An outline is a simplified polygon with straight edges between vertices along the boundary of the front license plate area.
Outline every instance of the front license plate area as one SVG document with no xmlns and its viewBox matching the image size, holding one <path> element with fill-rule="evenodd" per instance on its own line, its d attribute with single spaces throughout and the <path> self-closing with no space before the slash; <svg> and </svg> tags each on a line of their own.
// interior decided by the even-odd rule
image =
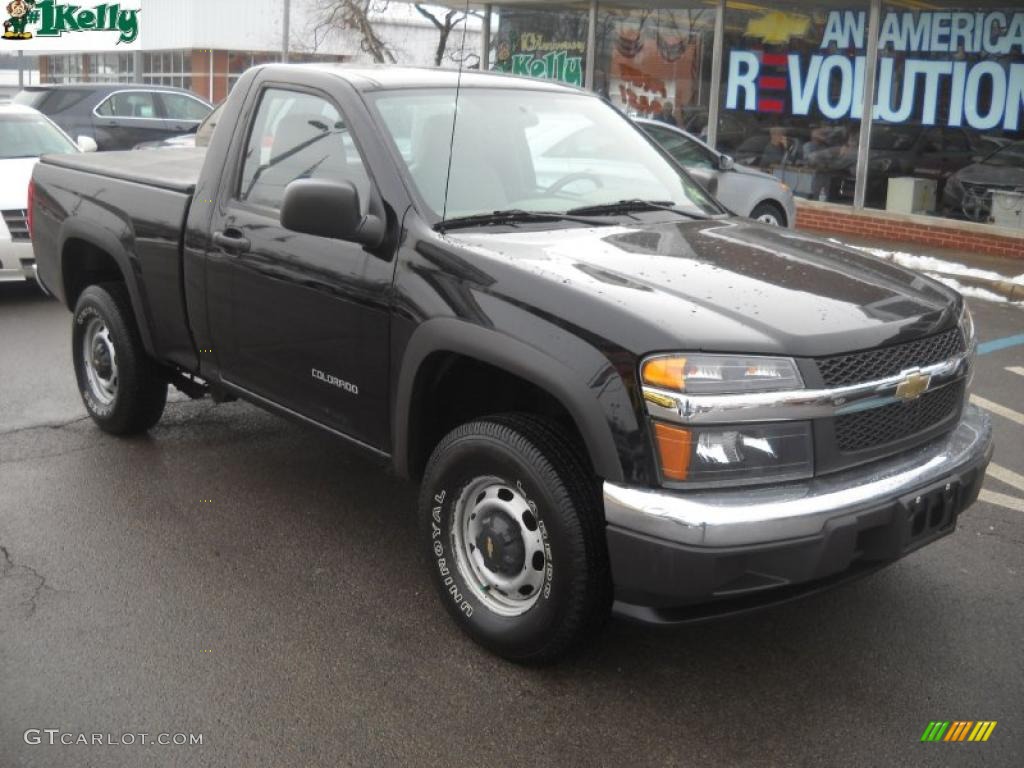
<svg viewBox="0 0 1024 768">
<path fill-rule="evenodd" d="M 961 504 L 964 487 L 958 478 L 953 478 L 900 499 L 900 506 L 904 523 L 904 553 L 911 551 L 949 532 L 954 527 Z"/>
</svg>

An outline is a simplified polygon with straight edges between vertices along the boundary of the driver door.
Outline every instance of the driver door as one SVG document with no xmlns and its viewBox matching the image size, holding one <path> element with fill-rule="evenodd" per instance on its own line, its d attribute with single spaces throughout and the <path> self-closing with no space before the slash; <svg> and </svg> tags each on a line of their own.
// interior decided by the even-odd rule
<svg viewBox="0 0 1024 768">
<path fill-rule="evenodd" d="M 207 257 L 208 313 L 217 361 L 224 381 L 378 449 L 386 449 L 389 441 L 388 383 L 390 311 L 389 301 L 394 262 L 369 253 L 359 244 L 292 232 L 281 227 L 279 213 L 287 185 L 298 178 L 353 182 L 365 207 L 372 187 L 363 159 L 338 105 L 323 92 L 274 85 L 261 91 L 244 140 L 235 145 L 243 154 L 236 180 L 224 186 L 210 225 L 214 240 Z"/>
</svg>

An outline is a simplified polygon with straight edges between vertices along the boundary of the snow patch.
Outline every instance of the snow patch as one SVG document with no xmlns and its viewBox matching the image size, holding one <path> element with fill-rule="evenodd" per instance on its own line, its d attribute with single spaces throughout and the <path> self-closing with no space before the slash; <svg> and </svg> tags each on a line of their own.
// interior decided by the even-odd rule
<svg viewBox="0 0 1024 768">
<path fill-rule="evenodd" d="M 1001 281 L 1012 284 L 1024 285 L 1024 273 L 1013 277 L 1008 277 L 994 271 L 979 269 L 933 257 L 913 254 L 904 252 L 844 243 L 834 238 L 829 238 L 829 241 L 875 256 L 913 270 L 992 281 Z"/>
</svg>

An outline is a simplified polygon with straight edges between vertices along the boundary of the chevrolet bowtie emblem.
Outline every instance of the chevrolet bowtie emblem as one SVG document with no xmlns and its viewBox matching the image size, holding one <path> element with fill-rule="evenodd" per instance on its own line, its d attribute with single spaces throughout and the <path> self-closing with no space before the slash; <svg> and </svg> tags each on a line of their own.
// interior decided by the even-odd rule
<svg viewBox="0 0 1024 768">
<path fill-rule="evenodd" d="M 928 389 L 931 377 L 918 371 L 914 371 L 907 374 L 904 378 L 897 386 L 895 396 L 899 399 L 906 401 L 910 401 L 917 398 Z"/>
</svg>

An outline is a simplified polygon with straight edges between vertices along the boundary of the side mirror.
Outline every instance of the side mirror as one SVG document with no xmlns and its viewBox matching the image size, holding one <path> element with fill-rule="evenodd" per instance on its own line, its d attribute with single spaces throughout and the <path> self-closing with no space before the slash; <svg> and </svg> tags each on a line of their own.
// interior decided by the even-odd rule
<svg viewBox="0 0 1024 768">
<path fill-rule="evenodd" d="M 731 156 L 724 154 L 719 156 L 718 168 L 722 171 L 729 171 L 734 169 L 735 165 L 735 161 Z"/>
<path fill-rule="evenodd" d="M 350 181 L 338 182 L 309 179 L 299 179 L 288 184 L 285 190 L 280 216 L 281 225 L 286 229 L 299 233 L 357 243 L 372 248 L 379 248 L 385 237 L 385 225 L 381 218 L 368 214 L 362 215 L 358 190 Z"/>
<path fill-rule="evenodd" d="M 81 152 L 89 153 L 98 151 L 98 146 L 95 140 L 91 137 L 83 135 L 77 136 L 76 144 Z"/>
</svg>

